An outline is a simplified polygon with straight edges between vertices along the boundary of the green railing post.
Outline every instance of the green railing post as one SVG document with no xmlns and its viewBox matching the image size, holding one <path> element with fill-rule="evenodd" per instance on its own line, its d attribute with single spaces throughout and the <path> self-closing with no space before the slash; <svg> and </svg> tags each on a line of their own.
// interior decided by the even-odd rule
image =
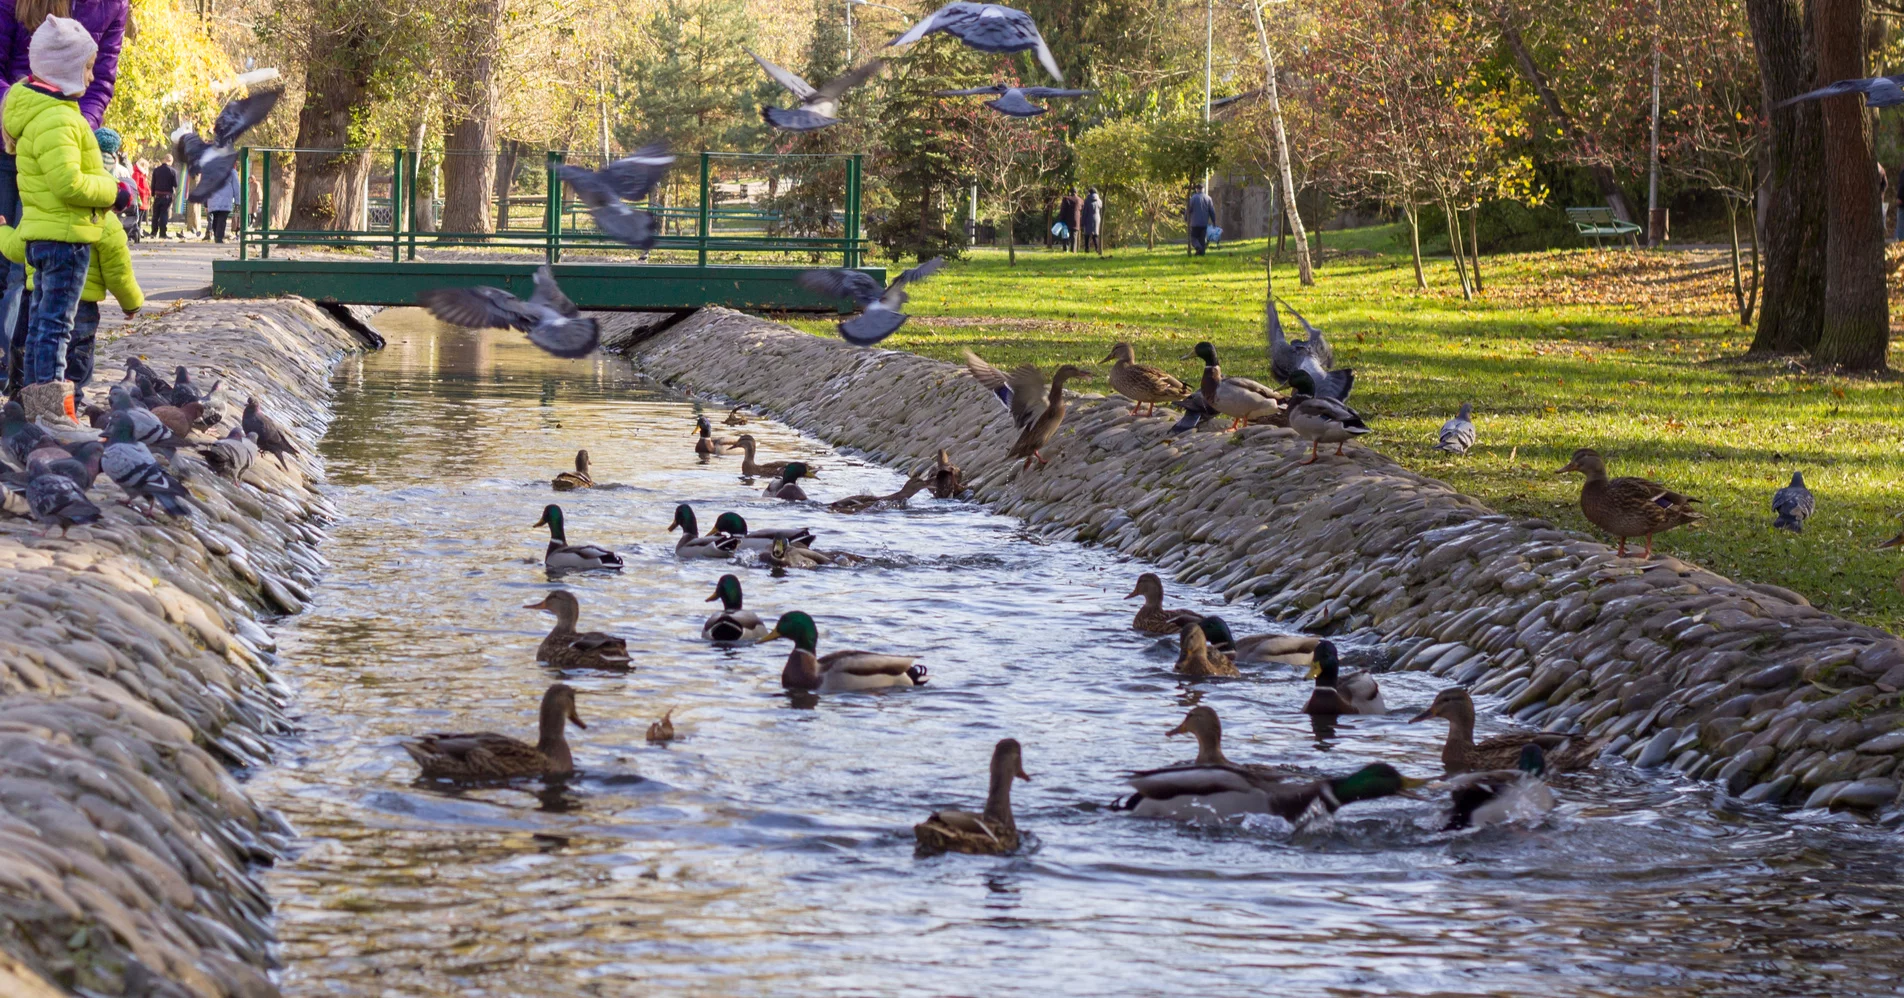
<svg viewBox="0 0 1904 998">
<path fill-rule="evenodd" d="M 273 150 L 267 149 L 262 151 L 262 161 L 263 181 L 261 185 L 261 203 L 259 234 L 259 254 L 261 259 L 269 259 L 270 245 L 270 235 L 273 212 L 271 185 L 272 175 L 271 167 Z"/>
<path fill-rule="evenodd" d="M 393 151 L 390 206 L 391 214 L 391 262 L 396 263 L 401 261 L 403 217 L 402 210 L 404 167 L 404 150 L 396 147 Z"/>
<path fill-rule="evenodd" d="M 859 243 L 861 202 L 861 154 L 852 154 L 849 159 L 847 167 L 847 200 L 844 230 L 844 266 L 852 268 L 860 265 Z"/>
<path fill-rule="evenodd" d="M 416 258 L 416 235 L 418 224 L 417 192 L 419 188 L 420 150 L 409 150 L 408 171 L 406 175 L 407 227 L 409 231 L 407 258 L 413 262 Z"/>
<path fill-rule="evenodd" d="M 239 150 L 238 168 L 240 187 L 237 200 L 238 212 L 237 238 L 238 250 L 238 260 L 242 262 L 247 259 L 247 220 L 249 213 L 249 173 L 250 151 L 248 146 Z"/>
<path fill-rule="evenodd" d="M 711 194 L 710 175 L 711 155 L 704 150 L 700 156 L 698 232 L 698 265 L 706 268 L 708 260 L 708 252 L 707 245 L 711 230 Z"/>
<path fill-rule="evenodd" d="M 561 215 L 560 208 L 560 179 L 557 168 L 563 161 L 562 151 L 549 150 L 545 158 L 545 199 L 546 259 L 549 264 L 560 262 Z"/>
</svg>

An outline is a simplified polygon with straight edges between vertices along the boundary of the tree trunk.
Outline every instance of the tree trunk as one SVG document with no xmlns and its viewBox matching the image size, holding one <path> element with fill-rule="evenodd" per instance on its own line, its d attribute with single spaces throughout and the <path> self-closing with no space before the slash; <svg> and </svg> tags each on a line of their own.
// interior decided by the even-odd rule
<svg viewBox="0 0 1904 998">
<path fill-rule="evenodd" d="M 305 97 L 299 113 L 297 148 L 308 151 L 296 153 L 295 182 L 288 225 L 294 229 L 346 229 L 359 213 L 357 201 L 370 164 L 365 151 L 351 148 L 350 123 L 369 103 L 368 90 L 377 40 L 371 37 L 369 26 L 334 8 L 320 5 L 311 27 L 310 49 L 322 56 L 312 59 L 307 69 Z"/>
<path fill-rule="evenodd" d="M 1566 110 L 1535 60 L 1516 24 L 1506 2 L 1496 0 L 1495 14 L 1505 40 L 1512 51 L 1518 67 L 1534 88 L 1546 111 L 1560 130 L 1576 148 L 1607 204 L 1619 220 L 1633 222 L 1633 214 L 1611 168 L 1598 160 L 1598 143 L 1593 137 L 1581 129 Z"/>
<path fill-rule="evenodd" d="M 1458 214 L 1450 201 L 1443 199 L 1442 206 L 1447 226 L 1451 252 L 1464 300 L 1472 300 L 1473 292 L 1469 283 L 1465 266 L 1465 251 L 1462 244 Z"/>
<path fill-rule="evenodd" d="M 498 132 L 498 90 L 494 67 L 505 13 L 504 0 L 467 0 L 466 19 L 461 31 L 454 33 L 456 57 L 452 61 L 452 98 L 445 115 L 445 202 L 441 227 L 448 231 L 486 234 L 492 231 L 489 202 L 496 180 L 496 155 Z"/>
<path fill-rule="evenodd" d="M 1476 206 L 1469 211 L 1469 237 L 1470 267 L 1471 277 L 1474 289 L 1477 294 L 1483 291 L 1482 277 L 1479 262 L 1478 239 L 1478 216 L 1479 206 L 1477 201 Z"/>
<path fill-rule="evenodd" d="M 1743 278 L 1741 248 L 1738 230 L 1737 216 L 1738 212 L 1736 201 L 1728 196 L 1725 200 L 1728 217 L 1731 254 L 1731 269 L 1735 306 L 1741 326 L 1749 323 L 1750 315 L 1745 296 L 1745 283 Z"/>
<path fill-rule="evenodd" d="M 1016 256 L 1015 251 L 1015 227 L 1016 213 L 1014 209 L 1006 211 L 1008 258 L 1008 267 L 1015 267 Z"/>
<path fill-rule="evenodd" d="M 1860 96 L 1837 96 L 1822 101 L 1828 213 L 1826 252 L 1826 285 L 1820 335 L 1812 354 L 1814 361 L 1858 371 L 1884 371 L 1889 337 L 1882 221 L 1884 191 L 1874 159 L 1870 123 Z M 1818 83 L 1865 76 L 1865 29 L 1868 0 L 1812 0 Z"/>
<path fill-rule="evenodd" d="M 1754 225 L 1748 228 L 1751 253 L 1750 283 L 1741 325 L 1750 325 L 1756 308 L 1759 303 L 1762 285 L 1763 261 L 1757 227 Z"/>
<path fill-rule="evenodd" d="M 1819 341 L 1826 282 L 1826 214 L 1822 118 L 1816 101 L 1779 108 L 1777 102 L 1813 88 L 1814 71 L 1809 45 L 1810 26 L 1803 0 L 1745 0 L 1754 36 L 1768 125 L 1763 155 L 1763 295 L 1751 353 L 1808 351 Z"/>
<path fill-rule="evenodd" d="M 517 140 L 503 140 L 496 157 L 496 170 L 493 194 L 496 206 L 496 231 L 505 231 L 511 226 L 511 193 L 516 175 L 523 145 Z"/>
<path fill-rule="evenodd" d="M 1410 241 L 1413 267 L 1418 290 L 1426 290 L 1427 286 L 1422 262 L 1418 224 L 1418 207 L 1412 204 L 1407 204 L 1402 208 L 1409 226 L 1411 239 Z"/>
<path fill-rule="evenodd" d="M 1249 2 L 1265 63 L 1265 93 L 1270 111 L 1275 142 L 1276 162 L 1282 197 L 1291 232 L 1295 237 L 1299 284 L 1306 287 L 1315 284 L 1307 239 L 1297 205 L 1295 188 L 1289 158 L 1288 143 L 1279 98 L 1275 64 L 1260 6 L 1255 0 Z M 1266 298 L 1265 328 L 1275 305 L 1272 298 Z"/>
</svg>

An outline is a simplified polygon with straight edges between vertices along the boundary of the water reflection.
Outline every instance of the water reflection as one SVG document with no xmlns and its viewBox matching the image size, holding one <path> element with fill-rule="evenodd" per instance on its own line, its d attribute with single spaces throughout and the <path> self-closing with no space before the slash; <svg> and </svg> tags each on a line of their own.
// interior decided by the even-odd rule
<svg viewBox="0 0 1904 998">
<path fill-rule="evenodd" d="M 1837 822 L 1804 827 L 1716 806 L 1708 790 L 1645 781 L 1621 771 L 1560 780 L 1561 809 L 1544 826 L 1445 836 L 1439 806 L 1402 799 L 1348 809 L 1327 832 L 1297 832 L 1273 818 L 1208 829 L 1136 820 L 1103 806 L 1125 791 L 1120 773 L 1186 758 L 1195 748 L 1163 736 L 1197 702 L 1220 711 L 1230 756 L 1342 772 L 1378 759 L 1424 775 L 1436 761 L 1442 726 L 1406 724 L 1436 684 L 1415 674 L 1382 678 L 1394 715 L 1341 717 L 1326 730 L 1299 710 L 1310 687 L 1293 668 L 1255 667 L 1244 679 L 1182 684 L 1171 673 L 1172 647 L 1129 631 L 1125 593 L 1139 567 L 1097 550 L 1029 541 L 1016 523 L 967 505 L 916 498 L 910 511 L 843 517 L 765 499 L 738 478 L 738 457 L 695 461 L 688 402 L 654 391 L 617 360 L 551 361 L 515 335 L 443 333 L 414 314 L 385 321 L 391 346 L 338 372 L 339 416 L 323 448 L 344 517 L 324 553 L 335 565 L 307 613 L 286 624 L 281 672 L 297 689 L 304 735 L 253 787 L 306 835 L 303 852 L 272 871 L 290 995 L 956 994 L 1076 993 L 1685 995 L 1896 992 L 1899 865 L 1891 837 Z M 591 727 L 572 736 L 579 773 L 566 783 L 455 789 L 420 782 L 397 740 L 427 730 L 492 730 L 532 738 L 539 695 L 556 674 L 532 663 L 550 617 L 524 608 L 553 586 L 539 564 L 547 535 L 530 524 L 581 446 L 613 487 L 563 495 L 572 537 L 620 550 L 626 572 L 563 578 L 582 603 L 582 627 L 626 636 L 635 671 L 566 673 Z M 822 650 L 863 647 L 921 656 L 934 678 L 923 690 L 791 696 L 777 682 L 787 646 L 717 648 L 698 640 L 714 579 L 739 573 L 751 607 L 769 619 L 797 607 L 819 620 Z M 981 807 L 991 744 L 1017 736 L 1037 777 L 1014 796 L 1031 846 L 1018 857 L 914 859 L 910 825 L 938 806 Z M 729 508 L 765 525 L 814 527 L 828 546 L 874 556 L 869 565 L 771 574 L 760 566 L 676 560 L 666 526 L 677 502 L 693 503 L 705 524 Z M 806 454 L 826 465 L 815 498 L 893 491 L 901 478 L 755 419 L 764 459 Z M 672 707 L 679 739 L 663 747 L 645 743 L 646 726 Z M 1215 603 L 1211 594 L 1173 587 L 1172 603 Z"/>
</svg>

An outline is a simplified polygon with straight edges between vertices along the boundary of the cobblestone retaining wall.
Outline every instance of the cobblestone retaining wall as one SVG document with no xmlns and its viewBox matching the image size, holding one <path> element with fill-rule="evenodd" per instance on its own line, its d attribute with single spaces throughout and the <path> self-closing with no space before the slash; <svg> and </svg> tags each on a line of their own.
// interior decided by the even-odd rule
<svg viewBox="0 0 1904 998">
<path fill-rule="evenodd" d="M 273 642 L 256 617 L 298 611 L 325 564 L 316 549 L 332 510 L 310 487 L 320 472 L 310 452 L 328 422 L 329 373 L 337 358 L 358 346 L 350 333 L 306 302 L 198 302 L 143 320 L 101 350 L 95 393 L 123 376 L 123 358 L 136 353 L 162 372 L 185 363 L 201 386 L 223 379 L 224 435 L 253 393 L 308 452 L 284 469 L 266 457 L 238 484 L 218 477 L 188 448 L 170 466 L 192 492 L 197 510 L 189 520 L 149 519 L 116 502 L 122 494 L 103 477 L 91 493 L 106 519 L 50 539 L 31 521 L 0 518 L 0 951 L 0 983 L 7 994 L 29 995 L 47 983 L 88 994 L 275 996 L 269 902 L 248 868 L 277 856 L 290 829 L 254 806 L 231 771 L 269 758 L 268 736 L 284 728 L 282 690 L 270 676 Z"/>
<path fill-rule="evenodd" d="M 629 348 L 635 359 L 657 376 L 769 409 L 795 426 L 901 467 L 919 467 L 946 446 L 982 500 L 1055 534 L 1115 547 L 1307 631 L 1372 630 L 1383 639 L 1395 669 L 1425 670 L 1500 698 L 1501 709 L 1542 728 L 1585 732 L 1642 766 L 1670 766 L 1750 800 L 1874 812 L 1896 821 L 1904 737 L 1904 643 L 1889 632 L 1843 620 L 1778 587 L 1736 582 L 1674 558 L 1619 558 L 1608 545 L 1548 522 L 1509 517 L 1361 446 L 1305 467 L 1309 446 L 1283 427 L 1166 435 L 1172 417 L 1132 417 L 1120 398 L 1077 397 L 1042 469 L 1021 470 L 1004 457 L 1016 434 L 998 401 L 953 365 L 901 352 L 859 349 L 726 309 L 709 309 Z"/>
</svg>

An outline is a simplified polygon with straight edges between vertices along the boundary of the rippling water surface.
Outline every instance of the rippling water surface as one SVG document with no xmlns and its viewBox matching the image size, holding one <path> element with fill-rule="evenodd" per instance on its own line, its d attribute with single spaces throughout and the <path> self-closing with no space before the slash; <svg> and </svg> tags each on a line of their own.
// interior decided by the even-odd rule
<svg viewBox="0 0 1904 998">
<path fill-rule="evenodd" d="M 280 674 L 297 689 L 302 734 L 252 787 L 303 833 L 302 851 L 268 874 L 279 909 L 287 992 L 297 995 L 935 994 L 1422 994 L 1663 995 L 1896 993 L 1903 973 L 1896 838 L 1843 823 L 1799 825 L 1766 813 L 1721 809 L 1710 790 L 1644 779 L 1620 767 L 1558 781 L 1563 809 L 1538 826 L 1444 835 L 1439 803 L 1401 799 L 1347 809 L 1332 829 L 1297 832 L 1275 820 L 1199 829 L 1107 811 L 1124 771 L 1187 758 L 1195 747 L 1163 736 L 1196 701 L 1220 711 L 1230 756 L 1348 771 L 1377 758 L 1429 776 L 1445 726 L 1404 723 L 1431 698 L 1435 681 L 1413 673 L 1383 679 L 1392 715 L 1351 719 L 1323 738 L 1298 711 L 1307 690 L 1290 669 L 1263 666 L 1242 680 L 1182 683 L 1171 672 L 1172 648 L 1128 631 L 1135 563 L 1091 547 L 1041 543 L 976 505 L 916 498 L 909 510 L 851 517 L 763 499 L 730 457 L 697 464 L 690 435 L 693 406 L 606 357 L 567 363 L 538 354 L 517 335 L 444 331 L 415 313 L 386 314 L 387 350 L 348 361 L 338 372 L 338 418 L 322 448 L 342 517 L 323 552 L 335 565 L 307 614 L 283 622 Z M 763 616 L 804 608 L 820 622 L 822 651 L 850 647 L 919 654 L 932 670 L 926 689 L 793 701 L 777 682 L 788 643 L 721 651 L 698 640 L 714 579 L 731 569 Z M 625 635 L 638 667 L 632 674 L 556 674 L 533 661 L 551 617 L 521 608 L 554 585 L 539 566 L 546 533 L 529 528 L 578 446 L 590 448 L 603 489 L 565 495 L 572 540 L 613 545 L 628 561 L 623 575 L 563 578 L 583 603 L 583 627 Z M 574 781 L 453 792 L 419 783 L 399 738 L 427 730 L 495 730 L 532 739 L 538 697 L 557 678 L 580 690 Z M 868 566 L 771 576 L 764 568 L 674 559 L 667 522 L 683 500 L 708 524 L 731 508 L 758 525 L 810 525 L 828 546 L 873 556 Z M 990 746 L 1007 734 L 1022 740 L 1032 782 L 1017 784 L 1017 816 L 1032 846 L 1015 857 L 914 857 L 910 825 L 938 806 L 982 806 Z M 902 478 L 756 419 L 765 456 L 810 455 L 824 467 L 807 491 L 818 500 L 896 489 Z M 671 707 L 681 739 L 663 748 L 645 743 L 646 726 Z M 1172 585 L 1172 603 L 1216 604 L 1214 594 Z M 1239 632 L 1265 626 L 1232 608 Z"/>
</svg>

